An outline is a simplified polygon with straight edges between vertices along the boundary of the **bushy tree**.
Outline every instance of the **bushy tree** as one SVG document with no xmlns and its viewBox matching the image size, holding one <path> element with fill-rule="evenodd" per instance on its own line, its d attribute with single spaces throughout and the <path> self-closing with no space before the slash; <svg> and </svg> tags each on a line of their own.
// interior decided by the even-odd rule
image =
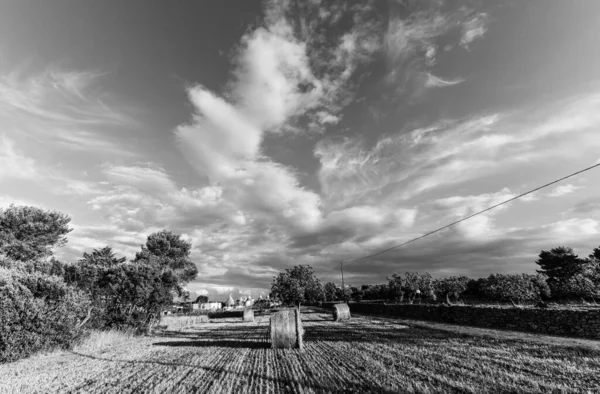
<svg viewBox="0 0 600 394">
<path fill-rule="evenodd" d="M 364 296 L 365 292 L 360 288 L 355 286 L 351 286 L 350 289 L 350 297 L 353 301 L 357 302 L 361 302 Z"/>
<path fill-rule="evenodd" d="M 324 295 L 325 301 L 333 301 L 337 300 L 338 290 L 336 285 L 332 282 L 327 282 L 324 286 Z"/>
<path fill-rule="evenodd" d="M 118 265 L 124 263 L 127 259 L 125 257 L 117 258 L 110 246 L 105 246 L 104 248 L 98 249 L 94 249 L 92 253 L 88 253 L 84 252 L 82 259 L 80 261 L 81 264 L 87 264 L 99 267 L 109 267 Z"/>
<path fill-rule="evenodd" d="M 433 285 L 436 296 L 440 299 L 445 299 L 447 295 L 455 300 L 458 300 L 462 294 L 466 291 L 470 278 L 463 276 L 452 276 L 439 279 L 433 280 Z"/>
<path fill-rule="evenodd" d="M 398 301 L 402 302 L 404 297 L 404 280 L 400 274 L 394 272 L 390 277 L 387 277 L 388 281 L 389 298 Z"/>
<path fill-rule="evenodd" d="M 588 257 L 588 262 L 592 264 L 592 266 L 596 267 L 600 267 L 600 247 L 596 247 L 598 248 L 594 248 L 592 252 Z"/>
<path fill-rule="evenodd" d="M 537 301 L 550 295 L 550 290 L 545 281 L 545 277 L 541 275 L 515 274 L 491 274 L 482 284 L 482 291 L 487 299 L 495 301 L 508 301 L 512 300 L 519 301 Z"/>
<path fill-rule="evenodd" d="M 581 269 L 578 273 L 562 281 L 553 284 L 553 290 L 557 296 L 573 299 L 588 298 L 596 299 L 600 297 L 600 263 L 597 259 L 596 254 L 598 249 L 595 249 Z"/>
<path fill-rule="evenodd" d="M 579 273 L 564 281 L 562 281 L 557 289 L 563 297 L 575 299 L 584 298 L 582 299 L 590 298 L 595 299 L 600 298 L 600 288 L 599 284 L 600 282 L 598 278 L 584 273 Z"/>
<path fill-rule="evenodd" d="M 542 268 L 536 272 L 543 274 L 548 278 L 548 282 L 550 285 L 557 284 L 581 272 L 586 262 L 584 259 L 578 257 L 570 247 L 564 247 L 560 247 L 554 248 L 549 251 L 542 250 L 536 263 Z"/>
<path fill-rule="evenodd" d="M 189 282 L 196 278 L 198 271 L 197 267 L 189 258 L 192 244 L 182 239 L 180 235 L 174 234 L 170 231 L 165 230 L 151 234 L 147 238 L 146 244 L 141 246 L 142 251 L 137 253 L 132 263 L 154 266 L 164 271 L 170 270 L 178 280 L 178 284 L 184 284 Z"/>
<path fill-rule="evenodd" d="M 12 205 L 6 209 L 0 209 L 0 254 L 12 259 L 20 261 L 26 261 L 44 258 L 52 255 L 52 248 L 63 246 L 67 241 L 66 234 L 73 230 L 68 227 L 71 217 L 56 211 L 47 211 L 33 206 L 16 206 Z"/>
<path fill-rule="evenodd" d="M 363 299 L 368 300 L 380 300 L 389 298 L 389 289 L 388 285 L 384 284 L 380 284 L 376 285 L 363 285 L 362 290 L 364 291 L 364 295 Z"/>
<path fill-rule="evenodd" d="M 97 278 L 97 289 L 104 313 L 104 325 L 108 327 L 123 327 L 127 326 L 142 327 L 153 317 L 157 317 L 162 308 L 172 304 L 173 296 L 172 289 L 177 286 L 178 278 L 169 270 L 164 271 L 149 265 L 124 263 L 117 266 L 107 267 L 100 267 Z"/>
<path fill-rule="evenodd" d="M 395 272 L 390 278 L 388 276 L 390 293 L 392 294 L 392 298 L 401 301 L 406 297 L 411 304 L 419 294 L 423 297 L 428 298 L 435 298 L 435 295 L 433 287 L 433 279 L 429 273 L 406 272 L 404 278 Z"/>
<path fill-rule="evenodd" d="M 303 303 L 315 303 L 324 299 L 324 292 L 323 287 L 314 272 L 313 268 L 308 265 L 298 265 L 274 277 L 271 287 L 271 296 L 280 299 L 284 304 L 291 305 L 299 305 Z"/>
<path fill-rule="evenodd" d="M 54 276 L 48 276 L 35 271 L 31 273 L 15 268 L 9 269 L 0 267 L 0 363 L 14 360 L 24 357 L 41 350 L 50 350 L 57 347 L 66 348 L 72 345 L 82 332 L 80 324 L 84 319 L 91 302 L 84 293 L 69 286 L 61 278 Z"/>
<path fill-rule="evenodd" d="M 201 303 L 208 303 L 209 299 L 208 296 L 202 295 L 201 295 L 197 297 L 194 303 L 200 304 Z"/>
</svg>

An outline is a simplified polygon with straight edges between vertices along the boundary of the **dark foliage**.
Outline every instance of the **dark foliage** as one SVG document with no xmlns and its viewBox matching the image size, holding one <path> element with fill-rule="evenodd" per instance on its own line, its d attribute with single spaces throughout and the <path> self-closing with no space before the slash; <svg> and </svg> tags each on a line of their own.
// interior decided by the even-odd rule
<svg viewBox="0 0 600 394">
<path fill-rule="evenodd" d="M 52 248 L 63 246 L 67 241 L 66 235 L 72 230 L 68 226 L 71 219 L 67 215 L 54 211 L 46 211 L 36 207 L 11 205 L 8 209 L 0 209 L 0 254 L 17 261 L 26 261 L 43 258 L 52 255 Z"/>
<path fill-rule="evenodd" d="M 69 348 L 82 333 L 78 323 L 84 318 L 91 303 L 88 297 L 84 293 L 69 286 L 59 277 L 54 277 L 35 272 L 30 273 L 17 269 L 0 268 L 0 362 L 7 362 L 19 359 L 38 351 L 56 348 Z"/>
<path fill-rule="evenodd" d="M 185 241 L 178 235 L 166 230 L 148 235 L 146 243 L 142 248 L 141 252 L 137 253 L 132 263 L 153 266 L 162 270 L 170 270 L 177 278 L 178 283 L 184 284 L 196 278 L 198 271 L 196 266 L 189 258 L 191 250 L 191 243 Z"/>
<path fill-rule="evenodd" d="M 309 303 L 315 303 L 323 300 L 324 296 L 324 292 L 323 287 L 314 272 L 313 268 L 308 265 L 300 265 L 287 270 L 273 278 L 273 282 L 271 286 L 271 293 L 272 297 L 280 300 L 287 305 L 296 305 Z"/>
</svg>

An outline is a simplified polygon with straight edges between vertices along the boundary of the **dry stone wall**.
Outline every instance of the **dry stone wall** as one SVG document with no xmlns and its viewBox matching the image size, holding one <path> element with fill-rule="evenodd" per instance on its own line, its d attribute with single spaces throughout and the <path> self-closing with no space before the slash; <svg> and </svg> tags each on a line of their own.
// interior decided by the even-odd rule
<svg viewBox="0 0 600 394">
<path fill-rule="evenodd" d="M 600 308 L 561 309 L 557 308 L 506 308 L 489 306 L 441 305 L 395 305 L 360 303 L 352 303 L 348 305 L 352 313 L 385 315 L 408 319 L 427 320 L 480 327 L 499 328 L 548 334 L 600 339 Z M 323 307 L 330 309 L 334 303 L 323 303 Z"/>
</svg>

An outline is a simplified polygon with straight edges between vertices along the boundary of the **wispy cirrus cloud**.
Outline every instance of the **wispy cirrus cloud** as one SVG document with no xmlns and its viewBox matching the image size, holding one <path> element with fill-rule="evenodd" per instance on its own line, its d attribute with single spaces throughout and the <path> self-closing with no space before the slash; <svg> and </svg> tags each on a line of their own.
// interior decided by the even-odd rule
<svg viewBox="0 0 600 394">
<path fill-rule="evenodd" d="M 122 103 L 117 103 L 115 99 L 96 88 L 97 82 L 103 77 L 102 73 L 60 69 L 56 67 L 48 67 L 40 72 L 34 73 L 18 70 L 0 74 L 0 118 L 4 126 L 4 132 L 21 141 L 27 139 L 30 143 L 51 144 L 52 149 L 65 151 L 76 150 L 101 154 L 132 156 L 132 151 L 124 149 L 122 141 L 119 142 L 115 130 L 121 131 L 139 126 Z"/>
<path fill-rule="evenodd" d="M 462 78 L 448 79 L 444 79 L 436 76 L 430 73 L 426 73 L 427 79 L 425 83 L 425 87 L 432 87 L 430 88 L 439 87 L 444 87 L 459 84 L 466 80 Z"/>
<path fill-rule="evenodd" d="M 489 20 L 489 15 L 486 13 L 477 13 L 471 17 L 463 24 L 462 29 L 462 34 L 460 42 L 460 45 L 468 49 L 470 44 L 475 41 L 482 38 L 486 32 L 488 28 Z"/>
<path fill-rule="evenodd" d="M 443 121 L 409 131 L 402 131 L 382 137 L 371 148 L 367 148 L 360 138 L 348 138 L 342 141 L 324 140 L 317 144 L 314 153 L 321 163 L 319 174 L 325 204 L 340 206 L 357 201 L 364 201 L 374 197 L 380 199 L 397 190 L 402 190 L 395 198 L 408 199 L 428 191 L 477 179 L 485 174 L 489 176 L 506 171 L 525 162 L 544 160 L 552 157 L 578 156 L 582 146 L 598 146 L 600 142 L 596 137 L 595 129 L 600 123 L 600 104 L 594 92 L 584 97 L 580 96 L 526 111 L 482 116 L 458 121 Z"/>
<path fill-rule="evenodd" d="M 397 5 L 391 4 L 391 11 L 384 37 L 384 47 L 389 71 L 386 79 L 391 86 L 396 86 L 399 92 L 410 95 L 421 95 L 426 88 L 448 87 L 463 82 L 465 78 L 457 77 L 446 79 L 432 75 L 432 68 L 439 63 L 445 52 L 451 50 L 458 44 L 462 47 L 468 49 L 470 44 L 476 40 L 482 38 L 487 30 L 489 19 L 486 13 L 478 12 L 470 6 L 454 7 L 451 2 L 443 1 L 424 1 Z M 460 32 L 460 40 L 455 43 L 448 44 L 448 37 L 455 31 Z"/>
</svg>

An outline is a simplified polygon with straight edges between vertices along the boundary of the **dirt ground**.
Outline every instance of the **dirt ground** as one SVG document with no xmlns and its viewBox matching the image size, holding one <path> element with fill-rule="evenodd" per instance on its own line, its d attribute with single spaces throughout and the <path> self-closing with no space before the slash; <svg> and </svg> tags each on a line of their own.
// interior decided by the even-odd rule
<svg viewBox="0 0 600 394">
<path fill-rule="evenodd" d="M 304 350 L 271 349 L 268 334 L 269 316 L 257 316 L 255 323 L 244 323 L 239 319 L 219 319 L 177 331 L 168 331 L 152 337 L 136 337 L 125 343 L 119 343 L 88 351 L 77 350 L 39 355 L 13 363 L 0 365 L 0 393 L 336 393 L 471 392 L 475 393 L 590 392 L 600 392 L 600 343 L 596 341 L 553 337 L 442 324 L 354 315 L 349 322 L 334 322 L 329 312 L 309 308 L 303 310 Z"/>
</svg>

